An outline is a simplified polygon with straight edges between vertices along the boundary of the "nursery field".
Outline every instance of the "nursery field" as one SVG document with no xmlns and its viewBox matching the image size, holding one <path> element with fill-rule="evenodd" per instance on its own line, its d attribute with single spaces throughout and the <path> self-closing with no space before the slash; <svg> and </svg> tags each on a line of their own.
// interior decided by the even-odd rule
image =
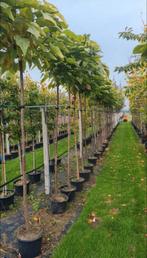
<svg viewBox="0 0 147 258">
<path fill-rule="evenodd" d="M 1 219 L 0 228 L 0 257 L 5 258 L 33 258 L 37 257 L 72 258 L 145 258 L 147 243 L 147 226 L 146 222 L 147 208 L 146 196 L 147 192 L 147 182 L 146 178 L 147 164 L 147 91 L 146 75 L 147 63 L 147 48 L 146 41 L 147 25 L 143 21 L 144 27 L 137 35 L 129 24 L 125 24 L 126 17 L 122 24 L 124 31 L 118 32 L 118 37 L 130 41 L 135 41 L 129 56 L 125 44 L 126 52 L 122 49 L 116 56 L 120 58 L 120 63 L 115 63 L 115 56 L 110 60 L 110 64 L 114 71 L 110 69 L 103 59 L 107 60 L 107 53 L 113 48 L 108 47 L 105 55 L 103 47 L 93 37 L 95 16 L 90 1 L 90 12 L 92 16 L 92 31 L 90 31 L 89 20 L 85 17 L 83 26 L 79 23 L 79 28 L 83 28 L 80 34 L 72 31 L 67 20 L 54 4 L 48 1 L 32 0 L 2 0 L 0 4 L 1 9 L 0 40 L 1 65 L 0 72 L 0 195 L 0 215 Z M 103 32 L 106 18 L 102 13 L 103 21 L 96 23 L 95 34 L 100 38 L 99 32 Z M 122 65 L 121 51 L 129 63 Z M 118 77 L 111 72 L 124 73 L 124 77 Z M 112 20 L 109 26 L 113 28 L 117 21 Z M 114 8 L 110 6 L 109 12 L 114 15 Z M 82 15 L 85 13 L 85 0 Z M 132 14 L 127 12 L 128 19 Z M 75 15 L 74 22 L 77 17 L 77 9 Z M 123 17 L 115 14 L 115 18 Z M 68 16 L 72 9 L 70 5 Z M 111 31 L 109 36 L 113 39 Z"/>
<path fill-rule="evenodd" d="M 52 258 L 84 258 L 115 258 L 113 257 L 126 258 L 145 258 L 146 254 L 147 234 L 146 215 L 147 211 L 146 194 L 146 182 L 147 160 L 146 155 L 142 146 L 139 142 L 138 138 L 130 123 L 123 123 L 118 128 L 115 135 L 113 136 L 111 144 L 104 160 L 103 166 L 97 179 L 96 187 L 89 191 L 89 192 L 86 204 L 78 220 L 72 227 L 56 249 Z"/>
</svg>

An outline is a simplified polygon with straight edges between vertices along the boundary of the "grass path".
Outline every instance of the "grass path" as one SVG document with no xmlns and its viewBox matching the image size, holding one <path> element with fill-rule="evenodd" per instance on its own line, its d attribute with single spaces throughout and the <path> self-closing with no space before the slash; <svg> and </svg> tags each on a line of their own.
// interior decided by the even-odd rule
<svg viewBox="0 0 147 258">
<path fill-rule="evenodd" d="M 90 190 L 87 197 L 87 202 L 78 220 L 72 227 L 66 236 L 63 238 L 53 254 L 53 258 L 146 258 L 147 236 L 147 226 L 146 222 L 147 208 L 146 198 L 147 188 L 145 175 L 147 171 L 147 158 L 142 145 L 140 144 L 136 135 L 130 123 L 123 123 L 118 128 L 111 143 L 105 159 L 104 164 L 97 179 L 96 187 Z M 89 215 L 93 212 L 95 212 L 98 223 L 89 223 Z"/>
</svg>

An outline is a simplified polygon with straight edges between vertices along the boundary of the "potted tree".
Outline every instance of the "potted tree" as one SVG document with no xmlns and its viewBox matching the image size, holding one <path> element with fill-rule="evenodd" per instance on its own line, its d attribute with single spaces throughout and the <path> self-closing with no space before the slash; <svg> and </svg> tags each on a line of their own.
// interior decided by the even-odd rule
<svg viewBox="0 0 147 258">
<path fill-rule="evenodd" d="M 37 171 L 36 168 L 36 162 L 35 143 L 37 135 L 37 131 L 41 130 L 41 125 L 40 120 L 41 122 L 40 112 L 32 108 L 26 111 L 26 115 L 27 127 L 26 131 L 27 131 L 29 136 L 31 136 L 32 141 L 32 172 L 28 174 L 29 179 L 31 183 L 37 183 L 40 181 L 41 177 L 41 171 Z M 25 79 L 25 94 L 26 102 L 28 106 L 34 106 L 40 103 L 39 92 L 39 90 L 37 85 L 34 81 L 33 82 L 29 76 L 26 76 Z"/>
<path fill-rule="evenodd" d="M 4 211 L 9 209 L 10 205 L 14 204 L 14 191 L 12 190 L 8 190 L 7 187 L 6 182 L 7 184 L 6 175 L 6 171 L 5 156 L 5 152 L 4 129 L 4 124 L 3 120 L 4 114 L 3 116 L 3 111 L 4 110 L 0 109 L 0 117 L 1 121 L 0 128 L 0 142 L 1 150 L 0 148 L 1 157 L 2 175 L 2 184 L 4 185 L 0 191 L 0 210 L 4 210 Z"/>
<path fill-rule="evenodd" d="M 54 187 L 54 195 L 53 193 L 50 199 L 51 201 L 51 207 L 52 213 L 57 214 L 65 212 L 67 206 L 68 196 L 64 194 L 59 193 L 58 190 L 58 168 L 57 164 L 58 156 L 58 131 L 59 113 L 59 86 L 57 84 L 57 92 L 56 109 L 56 121 L 54 133 L 54 150 L 55 168 L 55 173 L 54 182 L 55 180 Z"/>
<path fill-rule="evenodd" d="M 6 25 L 2 31 L 0 38 L 1 44 L 1 53 L 3 53 L 2 66 L 2 72 L 5 72 L 6 70 L 10 70 L 14 72 L 19 71 L 20 81 L 20 113 L 21 135 L 21 164 L 23 183 L 23 204 L 24 218 L 25 224 L 18 229 L 17 234 L 18 243 L 20 255 L 23 257 L 27 257 L 32 258 L 38 256 L 41 252 L 41 247 L 42 231 L 40 227 L 36 226 L 30 226 L 29 219 L 27 196 L 27 182 L 25 164 L 25 142 L 24 119 L 24 112 L 25 108 L 24 97 L 24 80 L 23 75 L 27 61 L 31 67 L 33 63 L 36 66 L 40 67 L 40 63 L 39 61 L 45 53 L 44 49 L 40 47 L 45 40 L 45 37 L 48 36 L 48 33 L 54 34 L 54 32 L 62 29 L 64 22 L 61 16 L 57 10 L 54 6 L 48 3 L 43 3 L 36 0 L 32 2 L 28 1 L 17 1 L 17 4 L 12 1 L 7 3 L 1 2 L 1 21 Z M 60 17 L 58 20 L 58 14 Z M 10 62 L 6 62 L 7 59 Z"/>
<path fill-rule="evenodd" d="M 71 185 L 70 180 L 71 176 L 70 165 L 70 146 L 71 130 L 71 95 L 70 88 L 69 86 L 68 95 L 68 104 L 67 108 L 68 112 L 68 154 L 67 171 L 67 185 L 61 188 L 61 192 L 67 195 L 68 197 L 68 201 L 73 201 L 75 197 L 75 195 L 76 187 L 72 186 Z"/>
</svg>

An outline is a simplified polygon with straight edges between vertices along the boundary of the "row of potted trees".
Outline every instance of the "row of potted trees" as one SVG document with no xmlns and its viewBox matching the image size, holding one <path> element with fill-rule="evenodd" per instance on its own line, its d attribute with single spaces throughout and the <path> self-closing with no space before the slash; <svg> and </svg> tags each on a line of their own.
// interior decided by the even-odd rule
<svg viewBox="0 0 147 258">
<path fill-rule="evenodd" d="M 100 48 L 96 42 L 92 41 L 88 35 L 77 35 L 69 30 L 64 18 L 53 5 L 45 1 L 41 2 L 37 0 L 32 1 L 28 0 L 14 2 L 9 0 L 5 1 L 1 1 L 1 34 L 0 36 L 1 46 L 0 50 L 2 59 L 1 64 L 2 66 L 1 73 L 7 76 L 10 72 L 14 74 L 18 72 L 19 90 L 14 99 L 18 96 L 19 103 L 12 108 L 18 108 L 18 117 L 20 117 L 20 164 L 23 186 L 23 209 L 25 224 L 18 229 L 17 236 L 19 247 L 20 256 L 32 258 L 38 255 L 41 251 L 40 246 L 42 235 L 42 230 L 29 224 L 29 217 L 27 195 L 27 181 L 25 155 L 25 128 L 24 123 L 27 110 L 24 93 L 25 84 L 24 81 L 24 74 L 27 65 L 30 67 L 34 66 L 39 68 L 43 77 L 42 82 L 47 80 L 49 87 L 56 89 L 56 101 L 55 124 L 53 131 L 54 135 L 55 157 L 55 191 L 52 197 L 52 204 L 61 201 L 61 195 L 58 194 L 57 183 L 58 167 L 57 169 L 58 155 L 58 143 L 57 139 L 59 119 L 59 85 L 68 91 L 68 106 L 70 111 L 72 101 L 74 117 L 76 117 L 76 102 L 78 105 L 79 127 L 79 133 L 80 159 L 82 170 L 84 166 L 83 151 L 83 114 L 82 110 L 83 102 L 83 98 L 87 99 L 90 105 L 102 105 L 108 108 L 118 110 L 121 108 L 123 101 L 120 90 L 113 86 L 112 82 L 109 78 L 109 72 L 108 68 L 101 60 Z M 77 128 L 74 122 L 74 131 L 77 172 L 77 180 L 71 182 L 75 184 L 80 181 L 79 172 L 79 165 L 77 145 Z M 95 127 L 96 113 L 92 112 L 91 116 L 93 120 L 94 141 L 93 146 L 96 146 L 96 136 L 97 132 Z M 70 134 L 70 112 L 68 115 L 68 138 Z M 33 107 L 33 103 L 35 96 L 31 97 L 31 107 Z M 6 103 L 1 109 L 8 107 L 10 103 Z M 45 108 L 46 106 L 45 99 L 42 103 Z M 70 170 L 68 166 L 68 175 Z M 37 127 L 37 119 L 35 127 Z"/>
</svg>

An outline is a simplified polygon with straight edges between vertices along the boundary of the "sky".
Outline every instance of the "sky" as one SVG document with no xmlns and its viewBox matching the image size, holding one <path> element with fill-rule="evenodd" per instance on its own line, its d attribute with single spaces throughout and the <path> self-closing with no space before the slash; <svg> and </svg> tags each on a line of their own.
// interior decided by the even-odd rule
<svg viewBox="0 0 147 258">
<path fill-rule="evenodd" d="M 50 0 L 50 2 L 54 4 L 63 15 L 71 30 L 78 34 L 91 34 L 91 39 L 96 41 L 100 45 L 102 52 L 103 58 L 102 60 L 109 66 L 111 73 L 111 79 L 115 80 L 119 86 L 125 86 L 125 76 L 122 74 L 114 73 L 115 67 L 127 64 L 130 60 L 130 55 L 131 57 L 133 47 L 136 45 L 136 42 L 119 39 L 118 32 L 124 31 L 125 27 L 132 27 L 135 33 L 139 33 L 143 31 L 143 23 L 146 23 L 146 0 Z M 35 81 L 40 79 L 40 72 L 36 69 L 31 72 L 31 76 Z"/>
</svg>

